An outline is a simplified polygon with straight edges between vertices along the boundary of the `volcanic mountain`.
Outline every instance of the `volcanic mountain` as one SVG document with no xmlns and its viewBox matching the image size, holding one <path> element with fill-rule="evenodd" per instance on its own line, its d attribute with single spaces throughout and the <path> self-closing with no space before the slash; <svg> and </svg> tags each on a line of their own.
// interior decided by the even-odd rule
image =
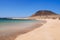
<svg viewBox="0 0 60 40">
<path fill-rule="evenodd" d="M 51 15 L 59 15 L 53 12 L 48 10 L 40 10 L 38 11 L 30 17 L 39 16 Z"/>
</svg>

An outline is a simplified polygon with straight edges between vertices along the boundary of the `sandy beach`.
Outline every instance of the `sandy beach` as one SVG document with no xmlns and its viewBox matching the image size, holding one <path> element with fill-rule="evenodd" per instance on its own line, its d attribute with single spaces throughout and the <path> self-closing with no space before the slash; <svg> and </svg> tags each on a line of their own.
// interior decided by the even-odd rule
<svg viewBox="0 0 60 40">
<path fill-rule="evenodd" d="M 0 0 L 0 40 L 60 40 L 60 0 Z"/>
<path fill-rule="evenodd" d="M 35 29 L 27 33 L 20 35 L 17 36 L 15 40 L 60 40 L 60 20 L 56 19 L 46 19 L 47 23 L 46 23 L 42 26 Z"/>
</svg>

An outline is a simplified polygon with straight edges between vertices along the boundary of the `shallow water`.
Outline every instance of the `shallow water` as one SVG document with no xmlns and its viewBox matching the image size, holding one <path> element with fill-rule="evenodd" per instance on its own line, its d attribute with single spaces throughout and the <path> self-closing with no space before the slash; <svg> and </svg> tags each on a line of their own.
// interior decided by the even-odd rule
<svg viewBox="0 0 60 40">
<path fill-rule="evenodd" d="M 34 22 L 38 20 L 34 20 L 22 19 L 0 19 L 0 24 L 5 24 L 14 23 L 18 23 L 29 22 Z"/>
<path fill-rule="evenodd" d="M 17 20 L 0 20 L 0 40 L 14 40 L 17 36 L 28 32 L 38 27 L 40 27 L 40 23 L 43 23 L 44 21 L 30 20 L 25 20 L 19 19 L 21 20 L 15 19 Z"/>
<path fill-rule="evenodd" d="M 7 19 L 8 20 L 4 19 L 6 20 L 0 19 L 0 34 L 10 33 L 11 32 L 15 32 L 19 30 L 23 30 L 29 27 L 33 27 L 31 26 L 38 22 L 37 20 L 29 20 L 17 19 L 12 19 L 14 20 L 9 19 L 11 20 Z"/>
</svg>

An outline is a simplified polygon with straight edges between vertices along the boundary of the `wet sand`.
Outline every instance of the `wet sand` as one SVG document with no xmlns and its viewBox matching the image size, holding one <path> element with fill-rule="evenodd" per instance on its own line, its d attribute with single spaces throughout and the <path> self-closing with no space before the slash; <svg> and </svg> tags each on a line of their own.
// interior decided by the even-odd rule
<svg viewBox="0 0 60 40">
<path fill-rule="evenodd" d="M 46 23 L 46 21 L 42 22 L 38 21 L 40 22 L 34 22 L 23 25 L 28 27 L 23 27 L 25 28 L 21 27 L 23 28 L 19 27 L 20 25 L 21 26 L 18 22 L 18 25 L 16 24 L 12 25 L 14 24 L 10 25 L 2 25 L 7 27 L 4 27 L 6 28 L 0 26 L 2 29 L 5 28 L 3 29 L 5 30 L 0 30 L 0 40 L 15 40 L 15 38 L 19 35 L 21 35 L 31 31 L 35 29 L 36 28 L 40 27 L 41 26 L 45 23 Z M 8 28 L 8 26 L 9 26 L 9 27 Z M 11 26 L 12 26 L 12 27 L 11 28 Z M 17 27 L 16 28 L 16 26 L 17 26 Z"/>
</svg>

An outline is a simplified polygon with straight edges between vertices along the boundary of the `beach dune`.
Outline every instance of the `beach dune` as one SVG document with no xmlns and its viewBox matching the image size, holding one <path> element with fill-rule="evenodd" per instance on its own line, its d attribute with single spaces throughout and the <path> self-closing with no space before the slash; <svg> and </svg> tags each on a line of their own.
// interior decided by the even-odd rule
<svg viewBox="0 0 60 40">
<path fill-rule="evenodd" d="M 15 40 L 60 40 L 60 20 L 56 19 L 55 20 L 53 19 L 46 19 L 47 23 L 46 23 L 42 26 L 38 28 L 34 29 L 34 30 L 24 34 L 20 35 L 17 36 Z"/>
</svg>

